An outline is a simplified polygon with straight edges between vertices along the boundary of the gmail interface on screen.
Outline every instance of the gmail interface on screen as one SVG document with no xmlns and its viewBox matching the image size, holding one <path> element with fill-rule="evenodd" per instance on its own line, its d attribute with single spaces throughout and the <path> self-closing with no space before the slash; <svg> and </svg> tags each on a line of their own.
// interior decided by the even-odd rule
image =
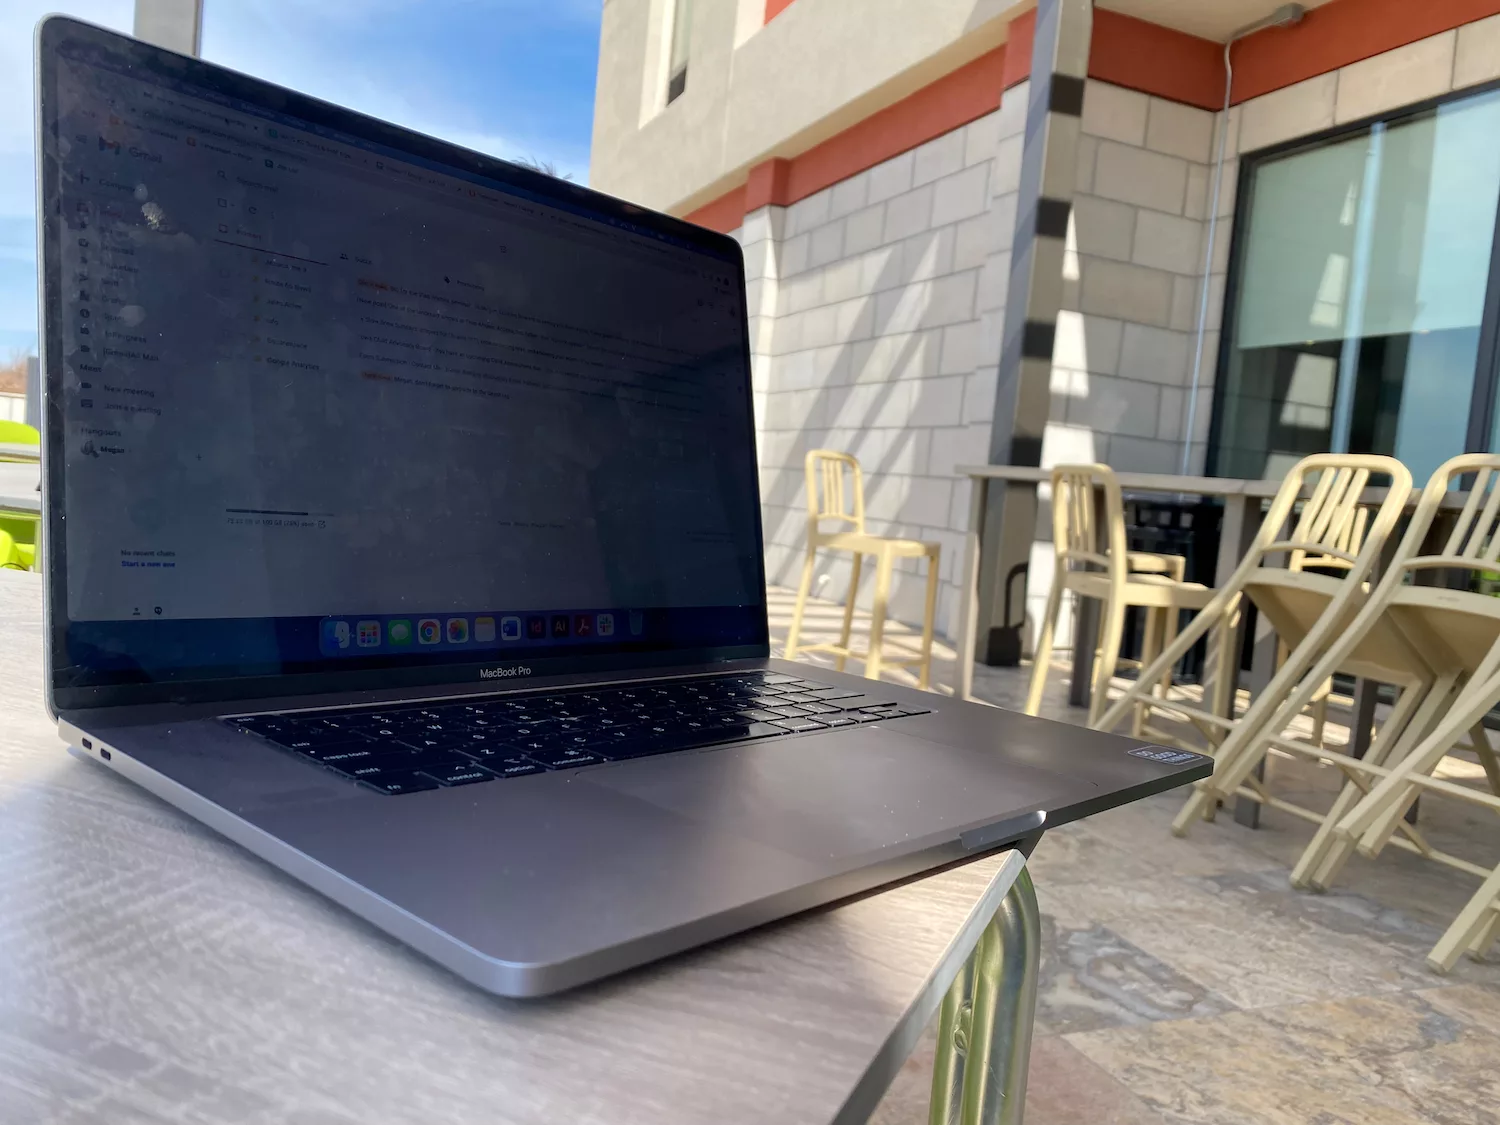
<svg viewBox="0 0 1500 1125">
<path fill-rule="evenodd" d="M 72 621 L 122 621 L 146 612 L 165 619 L 280 618 L 498 606 L 740 606 L 760 603 L 756 504 L 742 298 L 735 263 L 701 249 L 288 119 L 64 57 L 58 70 L 68 606 Z"/>
</svg>

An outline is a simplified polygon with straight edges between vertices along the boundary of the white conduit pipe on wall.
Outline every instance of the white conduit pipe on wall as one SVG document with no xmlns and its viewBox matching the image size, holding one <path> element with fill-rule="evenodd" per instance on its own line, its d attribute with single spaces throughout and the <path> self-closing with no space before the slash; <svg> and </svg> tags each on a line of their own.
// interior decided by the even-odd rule
<svg viewBox="0 0 1500 1125">
<path fill-rule="evenodd" d="M 1183 431 L 1180 475 L 1189 476 L 1192 446 L 1201 387 L 1206 326 L 1209 309 L 1209 286 L 1216 241 L 1219 205 L 1226 148 L 1233 76 L 1230 54 L 1232 45 L 1241 38 L 1269 27 L 1286 27 L 1300 22 L 1306 12 L 1302 4 L 1290 3 L 1278 8 L 1267 16 L 1234 32 L 1224 44 L 1224 61 L 1226 76 L 1223 106 L 1219 123 L 1217 152 L 1208 200 L 1209 222 L 1205 243 L 1192 372 Z"/>
</svg>

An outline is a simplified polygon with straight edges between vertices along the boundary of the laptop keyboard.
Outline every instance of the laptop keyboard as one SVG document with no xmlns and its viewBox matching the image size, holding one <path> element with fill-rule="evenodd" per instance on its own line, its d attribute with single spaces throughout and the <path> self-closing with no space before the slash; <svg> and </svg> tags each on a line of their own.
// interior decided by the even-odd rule
<svg viewBox="0 0 1500 1125">
<path fill-rule="evenodd" d="M 614 688 L 583 689 L 360 710 L 249 716 L 223 720 L 378 792 L 391 795 L 484 782 L 665 753 L 843 727 L 929 713 L 861 692 L 778 673 L 757 672 Z"/>
</svg>

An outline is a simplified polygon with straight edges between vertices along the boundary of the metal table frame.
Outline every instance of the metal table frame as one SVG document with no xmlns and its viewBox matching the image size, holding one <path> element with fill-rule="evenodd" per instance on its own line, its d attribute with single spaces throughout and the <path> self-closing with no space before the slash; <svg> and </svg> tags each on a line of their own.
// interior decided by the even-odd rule
<svg viewBox="0 0 1500 1125">
<path fill-rule="evenodd" d="M 1030 872 L 1022 867 L 975 949 L 944 996 L 939 1014 L 929 1119 L 930 1125 L 1020 1125 L 1023 1119 L 1037 989 L 1041 934 L 1040 913 Z"/>
</svg>

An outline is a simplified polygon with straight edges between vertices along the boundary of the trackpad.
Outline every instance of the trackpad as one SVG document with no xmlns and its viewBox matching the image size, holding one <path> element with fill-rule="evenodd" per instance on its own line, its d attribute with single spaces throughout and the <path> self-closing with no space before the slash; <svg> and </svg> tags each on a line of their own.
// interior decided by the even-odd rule
<svg viewBox="0 0 1500 1125">
<path fill-rule="evenodd" d="M 641 760 L 587 773 L 588 780 L 689 818 L 717 831 L 734 833 L 806 858 L 833 858 L 857 855 L 938 833 L 1045 807 L 1064 792 L 1063 780 L 1044 771 L 1005 760 L 1002 754 L 936 743 L 880 726 L 820 736 L 753 743 L 729 748 Z"/>
</svg>

